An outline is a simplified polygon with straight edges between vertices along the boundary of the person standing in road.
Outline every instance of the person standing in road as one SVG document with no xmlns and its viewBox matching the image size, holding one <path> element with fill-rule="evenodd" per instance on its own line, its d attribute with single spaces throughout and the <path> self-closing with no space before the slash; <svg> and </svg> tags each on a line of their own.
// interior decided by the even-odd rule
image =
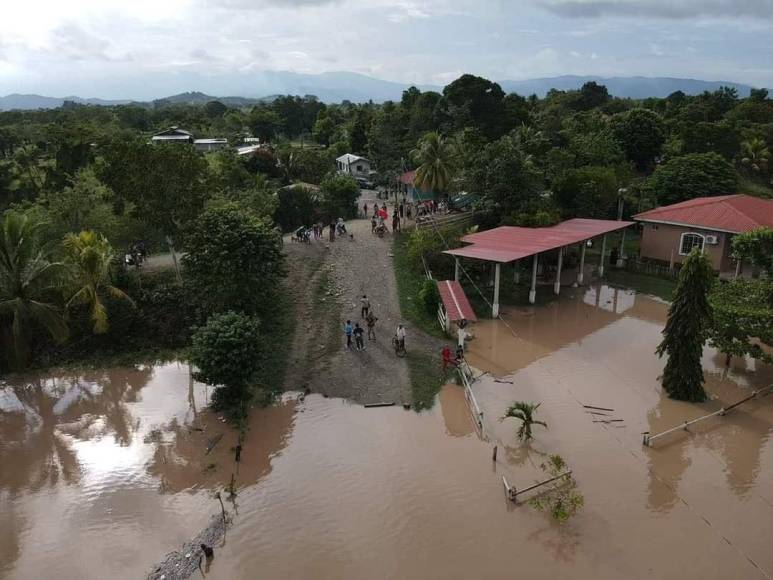
<svg viewBox="0 0 773 580">
<path fill-rule="evenodd" d="M 375 325 L 378 318 L 371 312 L 369 312 L 366 318 L 367 325 L 368 331 L 368 340 L 376 340 L 375 331 Z"/>
<path fill-rule="evenodd" d="M 363 337 L 364 331 L 362 327 L 361 328 L 359 323 L 355 323 L 355 326 L 353 332 L 355 339 L 356 347 L 357 351 L 365 350 Z"/>
<path fill-rule="evenodd" d="M 364 293 L 361 299 L 361 318 L 367 318 L 369 313 L 370 307 L 370 301 Z"/>
<path fill-rule="evenodd" d="M 347 320 L 345 325 L 346 347 L 351 350 L 352 342 L 353 328 L 351 320 Z"/>
<path fill-rule="evenodd" d="M 368 216 L 368 207 L 367 203 L 364 203 L 363 208 L 364 218 L 367 218 Z"/>
<path fill-rule="evenodd" d="M 335 234 L 336 224 L 335 220 L 331 220 L 330 224 L 329 225 L 329 241 L 334 243 L 335 239 Z"/>
<path fill-rule="evenodd" d="M 401 219 L 404 217 L 404 204 L 402 203 L 400 203 L 399 208 L 399 215 Z"/>
</svg>

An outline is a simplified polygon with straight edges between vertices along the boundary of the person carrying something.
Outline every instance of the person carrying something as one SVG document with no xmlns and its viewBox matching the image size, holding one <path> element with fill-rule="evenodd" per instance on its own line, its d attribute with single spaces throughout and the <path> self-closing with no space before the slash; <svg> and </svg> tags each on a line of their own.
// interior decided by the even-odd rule
<svg viewBox="0 0 773 580">
<path fill-rule="evenodd" d="M 351 349 L 352 343 L 353 327 L 351 321 L 347 320 L 345 325 L 346 345 L 347 349 Z"/>
<path fill-rule="evenodd" d="M 402 350 L 405 350 L 405 346 L 406 330 L 402 324 L 398 324 L 396 331 L 395 336 Z"/>
<path fill-rule="evenodd" d="M 361 299 L 361 318 L 367 318 L 369 313 L 370 307 L 370 301 L 364 293 Z"/>
<path fill-rule="evenodd" d="M 458 363 L 453 357 L 451 349 L 447 344 L 442 349 L 441 353 L 442 357 L 443 369 L 445 371 L 449 368 L 447 367 L 456 368 Z"/>
<path fill-rule="evenodd" d="M 376 340 L 375 331 L 375 325 L 378 318 L 372 313 L 374 312 L 369 311 L 366 319 L 368 331 L 368 340 Z"/>
<path fill-rule="evenodd" d="M 353 332 L 355 339 L 356 347 L 357 351 L 365 350 L 363 337 L 364 333 L 363 329 L 359 323 L 355 323 L 355 326 Z"/>
</svg>

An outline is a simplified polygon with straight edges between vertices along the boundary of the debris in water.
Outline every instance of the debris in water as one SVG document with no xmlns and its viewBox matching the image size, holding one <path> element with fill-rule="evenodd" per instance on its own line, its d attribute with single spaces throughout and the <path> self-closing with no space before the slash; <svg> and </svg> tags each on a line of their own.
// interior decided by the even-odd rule
<svg viewBox="0 0 773 580">
<path fill-rule="evenodd" d="M 223 537 L 227 528 L 232 522 L 230 515 L 224 519 L 219 515 L 213 515 L 209 525 L 193 539 L 184 544 L 181 551 L 174 551 L 168 554 L 161 563 L 159 563 L 147 577 L 147 580 L 185 580 L 198 571 L 202 557 L 207 551 L 202 552 L 202 546 L 215 546 Z"/>
</svg>

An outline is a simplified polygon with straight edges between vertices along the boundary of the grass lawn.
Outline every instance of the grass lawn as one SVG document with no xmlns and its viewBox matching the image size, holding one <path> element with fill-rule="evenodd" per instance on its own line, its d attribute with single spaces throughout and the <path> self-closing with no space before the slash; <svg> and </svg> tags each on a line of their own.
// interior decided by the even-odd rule
<svg viewBox="0 0 773 580">
<path fill-rule="evenodd" d="M 432 353 L 413 351 L 408 351 L 406 358 L 408 363 L 411 384 L 413 408 L 416 412 L 431 408 L 440 389 L 447 381 L 442 369 L 438 356 Z"/>
<path fill-rule="evenodd" d="M 410 321 L 427 334 L 440 338 L 446 338 L 441 330 L 436 316 L 428 314 L 418 299 L 419 293 L 426 279 L 424 273 L 416 270 L 413 266 L 407 253 L 408 234 L 395 237 L 393 244 L 393 261 L 400 307 L 403 317 Z"/>
</svg>

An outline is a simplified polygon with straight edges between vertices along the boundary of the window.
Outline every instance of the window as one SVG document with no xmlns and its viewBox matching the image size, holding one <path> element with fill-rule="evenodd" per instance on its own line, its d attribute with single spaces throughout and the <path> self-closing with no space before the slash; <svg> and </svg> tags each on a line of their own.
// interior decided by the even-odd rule
<svg viewBox="0 0 773 580">
<path fill-rule="evenodd" d="M 681 236 L 679 255 L 688 255 L 694 247 L 699 247 L 702 252 L 704 245 L 704 236 L 696 233 L 683 233 Z"/>
<path fill-rule="evenodd" d="M 358 165 L 357 164 L 356 169 L 358 172 L 362 172 L 363 171 L 363 167 L 362 165 Z"/>
</svg>

